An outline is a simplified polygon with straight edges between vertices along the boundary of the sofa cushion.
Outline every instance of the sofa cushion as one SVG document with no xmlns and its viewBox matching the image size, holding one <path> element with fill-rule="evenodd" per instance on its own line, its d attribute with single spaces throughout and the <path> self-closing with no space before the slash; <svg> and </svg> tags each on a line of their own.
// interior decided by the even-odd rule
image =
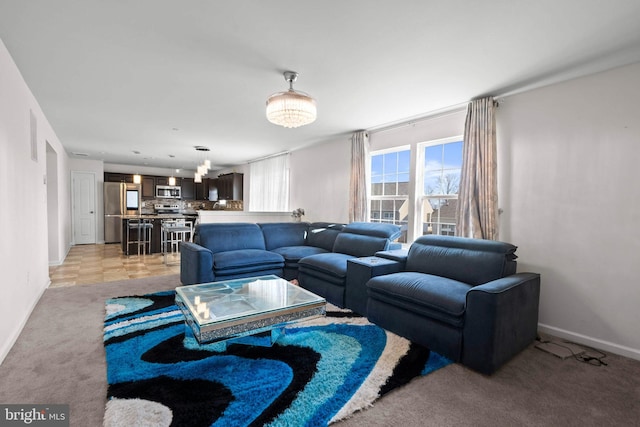
<svg viewBox="0 0 640 427">
<path fill-rule="evenodd" d="M 466 305 L 466 293 L 473 287 L 468 284 L 443 277 L 420 273 L 410 272 L 403 272 L 375 277 L 367 282 L 369 296 L 378 299 L 387 303 L 416 313 L 422 316 L 435 319 L 459 327 L 463 325 Z"/>
<path fill-rule="evenodd" d="M 262 231 L 264 236 L 265 244 L 267 250 L 272 250 L 283 247 L 294 246 L 300 246 L 304 245 L 309 227 L 309 223 L 305 222 L 285 222 L 283 223 L 264 223 L 258 224 Z"/>
<path fill-rule="evenodd" d="M 197 225 L 195 233 L 195 243 L 207 248 L 214 253 L 227 251 L 231 251 L 245 249 L 256 249 L 265 250 L 265 243 L 262 230 L 257 224 L 249 223 L 208 223 Z"/>
<path fill-rule="evenodd" d="M 381 237 L 376 237 L 342 232 L 337 237 L 334 246 L 333 251 L 358 257 L 370 256 L 378 252 L 386 249 L 389 242 L 388 239 Z"/>
<path fill-rule="evenodd" d="M 327 253 L 328 251 L 324 249 L 319 247 L 309 246 L 288 246 L 286 247 L 280 247 L 272 250 L 272 252 L 279 254 L 284 258 L 287 263 L 293 262 L 297 262 L 301 259 L 308 256 L 324 253 Z"/>
<path fill-rule="evenodd" d="M 472 285 L 478 285 L 515 273 L 515 253 L 516 247 L 507 243 L 485 240 L 443 236 L 428 235 L 419 237 L 410 247 L 405 270 L 441 276 Z"/>
<path fill-rule="evenodd" d="M 312 246 L 324 249 L 328 252 L 332 252 L 336 238 L 343 228 L 343 224 L 323 223 L 312 223 L 309 228 L 306 243 L 308 246 Z"/>
<path fill-rule="evenodd" d="M 220 271 L 250 267 L 257 270 L 269 267 L 281 267 L 285 264 L 282 256 L 273 252 L 255 249 L 243 249 L 241 250 L 233 250 L 215 253 L 213 257 L 213 264 L 215 272 Z"/>
<path fill-rule="evenodd" d="M 335 279 L 344 280 L 346 276 L 347 266 L 347 260 L 355 257 L 347 254 L 337 253 L 325 253 L 302 258 L 299 262 L 300 270 L 313 275 L 317 275 L 321 274 Z"/>
<path fill-rule="evenodd" d="M 352 222 L 344 227 L 342 231 L 349 233 L 377 237 L 387 239 L 391 241 L 397 239 L 401 234 L 401 230 L 399 226 L 393 224 L 370 222 Z"/>
</svg>

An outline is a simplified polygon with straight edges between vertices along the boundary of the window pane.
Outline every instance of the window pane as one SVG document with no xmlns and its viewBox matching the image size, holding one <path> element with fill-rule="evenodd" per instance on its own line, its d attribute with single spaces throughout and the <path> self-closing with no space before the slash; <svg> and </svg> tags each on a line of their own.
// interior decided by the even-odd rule
<svg viewBox="0 0 640 427">
<path fill-rule="evenodd" d="M 378 156 L 372 156 L 371 159 L 371 175 L 373 181 L 373 177 L 380 177 L 383 173 L 383 160 L 382 156 L 376 155 Z"/>
<path fill-rule="evenodd" d="M 422 209 L 423 234 L 455 235 L 457 208 L 458 200 L 455 198 L 459 191 L 463 144 L 462 140 L 435 145 L 426 146 L 424 152 L 425 158 L 423 175 L 424 179 L 424 196 L 442 196 L 424 198 Z"/>
<path fill-rule="evenodd" d="M 389 173 L 395 174 L 397 171 L 397 153 L 386 153 L 388 154 L 384 154 L 384 173 L 387 174 L 391 174 Z"/>
<path fill-rule="evenodd" d="M 410 177 L 410 150 L 402 150 L 402 151 L 373 155 L 371 158 L 371 195 L 408 195 L 408 185 Z"/>
<path fill-rule="evenodd" d="M 423 205 L 423 234 L 451 235 L 455 235 L 457 210 L 458 199 L 449 199 L 427 198 Z"/>
</svg>

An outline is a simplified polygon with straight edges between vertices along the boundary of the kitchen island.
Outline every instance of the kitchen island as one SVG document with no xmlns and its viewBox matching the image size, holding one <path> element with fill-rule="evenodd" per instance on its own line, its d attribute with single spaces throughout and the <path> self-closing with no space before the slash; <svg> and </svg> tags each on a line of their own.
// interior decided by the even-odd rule
<svg viewBox="0 0 640 427">
<path fill-rule="evenodd" d="M 149 220 L 152 225 L 151 236 L 151 244 L 147 246 L 147 253 L 162 253 L 162 221 L 167 220 L 184 219 L 191 222 L 195 225 L 198 215 L 195 213 L 191 214 L 177 213 L 150 214 L 130 215 L 122 216 L 122 235 L 121 242 L 122 250 L 125 255 L 130 255 L 137 254 L 137 248 L 133 249 L 132 246 L 136 244 L 132 242 L 138 238 L 138 229 L 136 228 L 129 230 L 129 225 L 130 220 L 135 220 L 144 219 Z M 128 236 L 127 231 L 130 231 Z"/>
</svg>

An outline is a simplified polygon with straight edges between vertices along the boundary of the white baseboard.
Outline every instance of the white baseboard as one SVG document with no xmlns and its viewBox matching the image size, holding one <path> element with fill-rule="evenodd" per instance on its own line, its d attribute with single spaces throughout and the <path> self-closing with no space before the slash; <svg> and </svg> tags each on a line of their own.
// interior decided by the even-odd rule
<svg viewBox="0 0 640 427">
<path fill-rule="evenodd" d="M 576 333 L 555 327 L 538 323 L 538 328 L 541 332 L 549 334 L 572 342 L 619 355 L 638 360 L 640 360 L 640 350 L 628 347 L 602 340 Z"/>
<path fill-rule="evenodd" d="M 0 364 L 2 364 L 4 360 L 19 337 L 30 317 L 33 311 L 41 298 L 43 294 L 50 284 L 50 280 L 49 279 L 47 285 L 41 289 L 40 293 L 37 298 L 35 298 L 19 325 L 14 331 L 11 337 L 3 343 L 2 348 L 0 348 Z"/>
</svg>

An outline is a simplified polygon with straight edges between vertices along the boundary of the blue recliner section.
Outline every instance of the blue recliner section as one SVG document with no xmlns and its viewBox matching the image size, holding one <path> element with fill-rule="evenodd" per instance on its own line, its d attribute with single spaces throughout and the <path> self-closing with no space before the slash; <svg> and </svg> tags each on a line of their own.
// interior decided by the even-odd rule
<svg viewBox="0 0 640 427">
<path fill-rule="evenodd" d="M 264 237 L 261 229 L 257 224 L 247 223 L 212 223 L 210 224 L 199 224 L 196 229 L 193 243 L 185 242 L 181 244 L 181 282 L 185 285 L 272 274 L 283 276 L 284 258 L 279 254 L 266 250 Z"/>
<path fill-rule="evenodd" d="M 366 285 L 368 289 L 367 316 L 369 320 L 388 330 L 429 348 L 453 360 L 489 375 L 535 340 L 537 330 L 540 283 L 540 275 L 533 273 L 516 273 L 516 246 L 502 242 L 454 237 L 429 235 L 418 238 L 411 246 L 405 259 L 397 260 L 403 271 L 371 278 Z"/>
<path fill-rule="evenodd" d="M 336 238 L 331 252 L 304 257 L 298 261 L 299 268 L 298 277 L 300 286 L 322 296 L 329 302 L 340 307 L 345 307 L 347 264 L 349 259 L 374 255 L 376 252 L 391 249 L 395 247 L 392 241 L 400 236 L 400 227 L 391 224 L 377 223 L 354 222 L 345 226 Z"/>
<path fill-rule="evenodd" d="M 264 223 L 258 224 L 262 230 L 265 241 L 266 249 L 281 255 L 284 259 L 283 277 L 287 280 L 297 279 L 298 274 L 298 263 L 302 258 L 323 253 L 331 252 L 336 238 L 343 228 L 342 224 L 319 222 L 313 223 L 301 222 L 299 223 Z"/>
</svg>

